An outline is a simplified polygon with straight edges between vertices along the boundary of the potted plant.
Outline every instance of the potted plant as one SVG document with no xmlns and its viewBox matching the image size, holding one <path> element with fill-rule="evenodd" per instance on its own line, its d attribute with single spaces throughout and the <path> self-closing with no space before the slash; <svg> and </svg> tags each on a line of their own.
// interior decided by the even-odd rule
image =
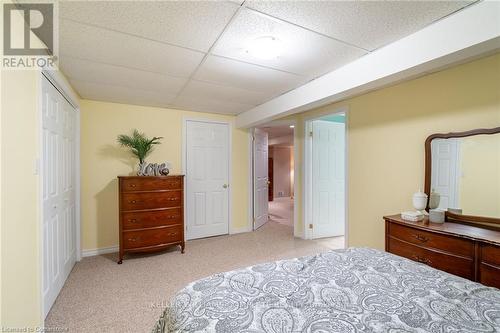
<svg viewBox="0 0 500 333">
<path fill-rule="evenodd" d="M 139 160 L 139 170 L 141 170 L 145 162 L 145 158 L 151 153 L 155 145 L 160 144 L 160 140 L 164 137 L 154 137 L 150 139 L 143 133 L 140 132 L 135 128 L 131 136 L 123 134 L 119 135 L 117 139 L 118 142 L 121 146 L 130 148 L 130 150 Z"/>
</svg>

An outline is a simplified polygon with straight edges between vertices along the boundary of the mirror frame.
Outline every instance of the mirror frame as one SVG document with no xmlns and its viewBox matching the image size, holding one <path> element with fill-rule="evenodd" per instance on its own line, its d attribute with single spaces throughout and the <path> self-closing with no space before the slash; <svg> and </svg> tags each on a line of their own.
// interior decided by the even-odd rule
<svg viewBox="0 0 500 333">
<path fill-rule="evenodd" d="M 432 140 L 437 139 L 460 138 L 478 135 L 488 135 L 500 133 L 500 127 L 494 127 L 496 128 L 484 129 L 476 129 L 468 131 L 432 134 L 425 140 L 425 176 L 424 191 L 429 197 L 431 190 L 432 155 L 431 148 L 431 144 Z M 470 224 L 486 224 L 485 227 L 492 227 L 496 228 L 500 227 L 500 218 L 466 215 L 452 213 L 447 211 L 446 214 L 446 221 L 451 222 Z M 429 201 L 428 199 L 426 210 L 429 211 Z"/>
</svg>

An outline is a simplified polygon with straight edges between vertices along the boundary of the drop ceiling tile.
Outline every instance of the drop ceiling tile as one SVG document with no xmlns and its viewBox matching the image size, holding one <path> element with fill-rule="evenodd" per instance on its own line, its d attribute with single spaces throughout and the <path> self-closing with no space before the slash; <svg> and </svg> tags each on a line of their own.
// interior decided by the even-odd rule
<svg viewBox="0 0 500 333">
<path fill-rule="evenodd" d="M 213 51 L 214 54 L 286 71 L 297 74 L 315 77 L 329 72 L 366 54 L 363 50 L 356 48 L 296 26 L 246 9 L 241 11 L 219 40 Z M 255 57 L 247 52 L 249 44 L 257 37 L 272 36 L 280 40 L 282 47 L 282 54 L 272 60 L 263 60 Z"/>
<path fill-rule="evenodd" d="M 402 38 L 423 28 L 427 25 L 475 1 L 248 1 L 247 6 L 253 9 L 296 24 L 367 49 L 373 50 Z"/>
<path fill-rule="evenodd" d="M 73 2 L 69 1 L 60 3 L 60 17 L 144 37 L 155 40 L 203 51 L 207 51 L 211 46 L 239 7 L 238 3 L 217 1 L 79 1 Z"/>
<path fill-rule="evenodd" d="M 180 94 L 180 97 L 185 97 L 195 99 L 203 99 L 218 100 L 222 102 L 228 102 L 253 105 L 261 104 L 271 98 L 267 93 L 253 91 L 230 87 L 193 80 L 191 80 Z"/>
<path fill-rule="evenodd" d="M 248 110 L 254 106 L 245 104 L 218 100 L 210 98 L 195 98 L 188 96 L 179 96 L 171 105 L 171 107 L 186 110 L 213 113 L 226 114 L 235 115 Z"/>
<path fill-rule="evenodd" d="M 169 45 L 103 29 L 82 24 L 67 20 L 60 20 L 60 45 L 59 50 L 61 55 L 68 55 L 76 58 L 138 69 L 181 77 L 189 77 L 201 61 L 204 55 L 203 53 Z"/>
<path fill-rule="evenodd" d="M 187 79 L 168 76 L 167 75 L 138 70 L 117 66 L 93 62 L 86 60 L 82 60 L 68 56 L 63 55 L 60 59 L 60 66 L 65 75 L 71 79 L 88 82 L 110 85 L 121 86 L 136 89 L 144 90 L 172 95 L 176 95 L 186 83 Z"/>
<path fill-rule="evenodd" d="M 221 57 L 215 56 L 209 56 L 203 64 L 199 68 L 194 77 L 202 81 L 207 81 L 237 88 L 255 91 L 265 92 L 271 97 L 285 92 L 300 86 L 308 81 L 307 77 L 276 70 Z"/>
<path fill-rule="evenodd" d="M 163 93 L 152 91 L 141 90 L 134 88 L 112 85 L 96 83 L 70 79 L 70 83 L 82 98 L 87 99 L 117 103 L 137 105 L 163 107 L 167 107 L 174 100 L 175 96 Z"/>
</svg>

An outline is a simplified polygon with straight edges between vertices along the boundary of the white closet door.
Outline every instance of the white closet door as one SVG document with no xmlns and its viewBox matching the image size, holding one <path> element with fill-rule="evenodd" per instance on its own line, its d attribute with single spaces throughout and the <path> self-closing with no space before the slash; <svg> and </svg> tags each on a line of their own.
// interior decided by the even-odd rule
<svg viewBox="0 0 500 333">
<path fill-rule="evenodd" d="M 44 317 L 48 313 L 76 261 L 76 195 L 75 191 L 76 173 L 76 111 L 44 76 L 42 83 L 43 104 L 42 109 L 42 125 L 43 131 L 42 148 L 42 164 L 43 236 L 43 301 Z"/>
<path fill-rule="evenodd" d="M 269 218 L 268 207 L 268 193 L 269 189 L 268 168 L 268 133 L 259 129 L 255 129 L 254 136 L 254 230 L 259 228 L 267 222 Z"/>
<path fill-rule="evenodd" d="M 313 198 L 312 202 L 313 208 L 313 238 L 330 237 L 344 235 L 345 229 L 345 124 L 319 120 L 313 122 L 313 142 L 312 155 L 313 161 L 312 176 L 313 184 Z"/>
<path fill-rule="evenodd" d="M 186 239 L 192 239 L 227 234 L 229 230 L 229 194 L 229 126 L 226 124 L 197 121 L 187 121 L 186 128 L 186 209 L 187 224 Z"/>
</svg>

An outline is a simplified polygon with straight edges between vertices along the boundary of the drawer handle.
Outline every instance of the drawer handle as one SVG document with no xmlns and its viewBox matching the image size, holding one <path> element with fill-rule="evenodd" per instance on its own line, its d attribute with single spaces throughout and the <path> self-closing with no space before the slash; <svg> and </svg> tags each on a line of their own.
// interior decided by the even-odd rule
<svg viewBox="0 0 500 333">
<path fill-rule="evenodd" d="M 134 187 L 135 189 L 136 185 L 137 184 L 130 184 L 130 187 Z"/>
<path fill-rule="evenodd" d="M 128 238 L 128 241 L 134 242 L 137 241 L 137 238 Z"/>
<path fill-rule="evenodd" d="M 412 259 L 420 263 L 425 263 L 423 264 L 431 265 L 432 263 L 432 261 L 426 258 L 418 256 L 419 255 L 414 255 L 413 254 Z"/>
<path fill-rule="evenodd" d="M 168 218 L 166 219 L 173 219 L 177 217 L 176 215 L 171 215 L 166 217 Z"/>
<path fill-rule="evenodd" d="M 137 219 L 129 219 L 129 222 L 133 223 L 137 223 L 138 222 Z"/>
<path fill-rule="evenodd" d="M 134 204 L 139 203 L 137 202 L 141 202 L 136 200 L 132 200 L 130 201 L 129 202 L 129 203 Z"/>
<path fill-rule="evenodd" d="M 175 198 L 169 198 L 170 201 L 176 201 L 179 199 L 177 198 L 173 197 Z"/>
<path fill-rule="evenodd" d="M 169 236 L 174 236 L 178 234 L 177 232 L 173 232 L 169 233 Z"/>
<path fill-rule="evenodd" d="M 422 242 L 426 242 L 430 239 L 426 237 L 418 234 L 416 234 L 412 236 L 414 237 L 414 238 Z"/>
</svg>

